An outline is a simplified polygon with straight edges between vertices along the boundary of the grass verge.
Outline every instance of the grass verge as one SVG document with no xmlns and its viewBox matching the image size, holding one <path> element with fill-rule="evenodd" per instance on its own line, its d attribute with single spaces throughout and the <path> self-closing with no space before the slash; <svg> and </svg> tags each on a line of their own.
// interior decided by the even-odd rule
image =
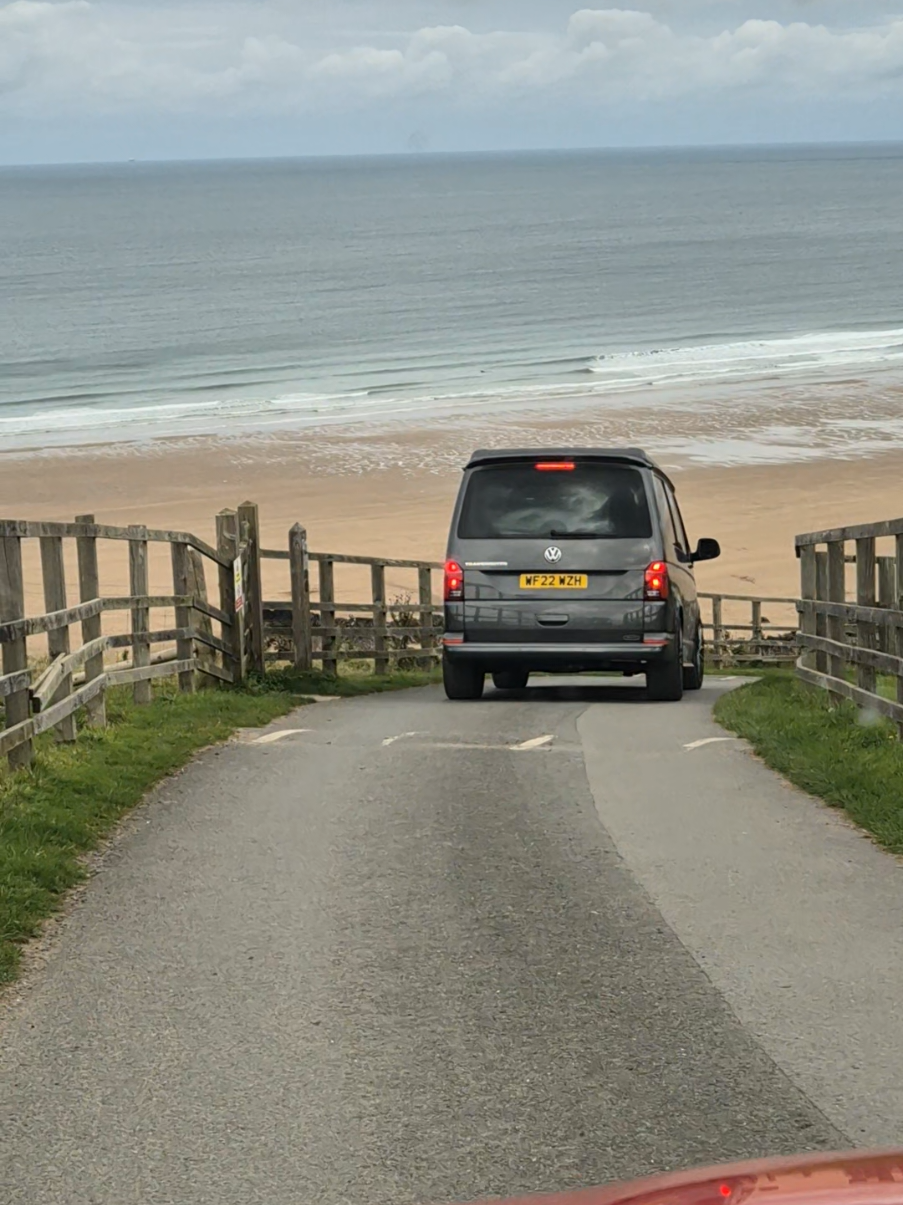
<svg viewBox="0 0 903 1205">
<path fill-rule="evenodd" d="M 867 722 L 853 704 L 845 702 L 833 709 L 826 694 L 806 686 L 789 672 L 773 673 L 719 699 L 714 714 L 724 727 L 749 741 L 766 763 L 800 788 L 843 810 L 890 851 L 903 854 L 903 743 L 897 740 L 893 726 L 885 721 Z"/>
<path fill-rule="evenodd" d="M 0 984 L 12 981 L 18 971 L 24 942 L 37 935 L 43 921 L 60 907 L 66 891 L 87 876 L 84 855 L 95 848 L 158 781 L 184 766 L 199 749 L 225 740 L 239 728 L 262 726 L 299 705 L 308 694 L 351 696 L 423 685 L 434 676 L 427 673 L 398 673 L 382 679 L 369 674 L 331 678 L 318 673 L 300 674 L 288 670 L 275 672 L 239 691 L 211 690 L 182 696 L 169 683 L 157 690 L 151 705 L 134 707 L 128 687 L 107 692 L 108 727 L 100 732 L 83 728 L 75 745 L 57 745 L 50 734 L 37 740 L 35 763 L 30 770 L 13 774 L 0 769 Z"/>
<path fill-rule="evenodd" d="M 381 677 L 368 672 L 368 664 L 362 660 L 359 672 L 356 668 L 337 677 L 326 675 L 319 671 L 299 672 L 290 667 L 279 667 L 270 671 L 265 678 L 249 681 L 248 692 L 264 694 L 287 692 L 296 695 L 331 695 L 345 697 L 354 697 L 368 694 L 395 691 L 441 681 L 441 670 L 433 669 L 426 671 L 397 671 L 387 676 Z"/>
</svg>

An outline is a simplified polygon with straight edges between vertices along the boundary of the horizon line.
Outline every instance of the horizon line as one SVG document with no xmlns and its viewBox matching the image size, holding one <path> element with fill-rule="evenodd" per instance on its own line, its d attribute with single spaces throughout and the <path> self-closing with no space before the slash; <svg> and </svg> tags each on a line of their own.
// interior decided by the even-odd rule
<svg viewBox="0 0 903 1205">
<path fill-rule="evenodd" d="M 0 162 L 0 171 L 66 167 L 113 167 L 135 165 L 147 166 L 294 162 L 338 160 L 485 158 L 490 157 L 544 155 L 659 153 L 683 151 L 792 150 L 903 147 L 903 138 L 896 139 L 752 141 L 738 142 L 619 144 L 572 147 L 534 147 L 458 150 L 412 150 L 357 152 L 322 152 L 305 154 L 178 156 L 170 158 L 138 157 L 107 159 L 100 158 L 25 162 Z"/>
</svg>

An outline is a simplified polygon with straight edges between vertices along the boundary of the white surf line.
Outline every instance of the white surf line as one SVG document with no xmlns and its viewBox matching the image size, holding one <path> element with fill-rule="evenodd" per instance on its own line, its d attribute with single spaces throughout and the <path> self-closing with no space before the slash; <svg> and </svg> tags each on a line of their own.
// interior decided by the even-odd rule
<svg viewBox="0 0 903 1205">
<path fill-rule="evenodd" d="M 406 732 L 386 739 L 382 741 L 383 747 L 388 747 L 401 740 L 413 738 L 420 734 L 417 732 Z"/>
<path fill-rule="evenodd" d="M 685 745 L 684 747 L 686 751 L 693 751 L 715 743 L 723 743 L 735 741 L 738 738 L 726 737 L 714 737 L 704 739 Z"/>
<path fill-rule="evenodd" d="M 509 747 L 514 751 L 528 751 L 540 748 L 549 745 L 554 739 L 554 735 L 543 735 Z"/>
<path fill-rule="evenodd" d="M 265 734 L 249 742 L 256 745 L 272 744 L 289 737 L 306 733 L 312 731 L 305 729 L 287 729 Z"/>
</svg>

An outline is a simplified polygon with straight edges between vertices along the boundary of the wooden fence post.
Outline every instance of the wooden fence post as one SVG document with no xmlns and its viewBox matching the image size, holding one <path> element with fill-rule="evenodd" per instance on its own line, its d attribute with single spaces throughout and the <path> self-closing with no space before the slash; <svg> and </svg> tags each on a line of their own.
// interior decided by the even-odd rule
<svg viewBox="0 0 903 1205">
<path fill-rule="evenodd" d="M 25 615 L 21 541 L 20 537 L 2 537 L 0 541 L 0 622 L 22 620 Z M 2 671 L 4 675 L 27 670 L 27 639 L 23 636 L 2 644 Z M 29 719 L 30 713 L 30 694 L 27 686 L 8 695 L 5 700 L 6 726 L 10 728 Z M 8 763 L 12 770 L 30 765 L 33 759 L 33 744 L 29 739 L 9 752 Z"/>
<path fill-rule="evenodd" d="M 433 625 L 432 570 L 428 567 L 419 569 L 418 573 L 421 637 L 421 647 L 423 651 L 431 654 L 435 646 L 435 641 Z M 424 665 L 428 665 L 432 658 L 423 658 Z"/>
<path fill-rule="evenodd" d="M 845 541 L 835 541 L 828 544 L 828 585 L 827 595 L 830 602 L 844 604 L 846 599 Z M 845 645 L 845 620 L 836 616 L 828 617 L 827 633 L 830 640 Z M 830 654 L 828 660 L 828 672 L 831 677 L 840 680 L 845 678 L 845 662 L 842 655 Z M 842 701 L 843 696 L 835 692 L 828 691 L 835 707 Z"/>
<path fill-rule="evenodd" d="M 190 594 L 190 569 L 189 544 L 173 542 L 171 546 L 173 577 L 173 593 L 177 596 L 186 596 Z M 175 610 L 176 628 L 192 630 L 194 611 L 191 606 L 177 606 Z M 177 641 L 177 657 L 179 661 L 194 659 L 194 639 L 190 635 L 181 637 Z M 195 693 L 195 673 L 194 668 L 178 673 L 179 687 L 181 693 Z"/>
<path fill-rule="evenodd" d="M 722 668 L 723 660 L 724 635 L 723 620 L 723 599 L 719 596 L 715 596 L 712 600 L 713 626 L 713 636 L 712 659 L 715 668 Z"/>
<path fill-rule="evenodd" d="M 243 676 L 243 658 L 242 654 L 243 634 L 239 616 L 236 612 L 234 570 L 233 565 L 239 551 L 237 513 L 232 510 L 223 510 L 216 517 L 217 552 L 227 561 L 227 565 L 218 567 L 220 608 L 232 621 L 231 626 L 222 630 L 222 640 L 229 646 L 232 656 L 231 665 L 224 659 L 223 669 L 229 671 L 235 684 L 241 683 Z"/>
<path fill-rule="evenodd" d="M 876 602 L 876 541 L 874 537 L 867 537 L 856 540 L 856 558 L 857 602 L 859 606 L 875 608 Z M 871 666 L 857 665 L 857 683 L 860 688 L 874 694 L 877 686 L 877 671 Z M 858 642 L 860 647 L 873 649 L 875 645 L 875 625 L 861 621 L 857 626 L 858 632 Z"/>
<path fill-rule="evenodd" d="M 386 676 L 389 672 L 389 660 L 386 654 L 388 646 L 386 631 L 388 620 L 388 614 L 386 606 L 385 565 L 374 563 L 371 567 L 371 573 L 374 628 L 374 648 L 375 652 L 374 671 L 377 676 Z"/>
<path fill-rule="evenodd" d="M 40 546 L 45 607 L 47 613 L 65 610 L 68 606 L 65 573 L 63 538 L 58 536 L 48 537 L 40 537 Z M 70 654 L 71 649 L 69 625 L 49 632 L 47 636 L 50 660 Z M 74 713 L 61 720 L 54 730 L 58 742 L 73 742 L 77 736 L 77 721 Z M 71 672 L 64 677 L 51 703 L 59 702 L 71 694 L 73 682 Z"/>
<path fill-rule="evenodd" d="M 245 597 L 245 621 L 250 637 L 250 663 L 253 670 L 262 675 L 265 671 L 265 646 L 262 580 L 260 550 L 259 513 L 257 504 L 246 502 L 239 505 L 238 514 L 240 538 L 246 544 L 244 589 Z"/>
<path fill-rule="evenodd" d="M 816 551 L 816 600 L 821 601 L 828 601 L 828 551 Z M 824 674 L 828 672 L 828 661 L 827 652 L 817 651 L 815 661 L 817 671 Z M 816 614 L 816 634 L 821 637 L 827 637 L 827 616 L 820 614 Z"/>
<path fill-rule="evenodd" d="M 903 534 L 896 536 L 895 543 L 895 575 L 896 579 L 895 592 L 895 606 L 897 610 L 903 611 Z M 897 657 L 903 658 L 903 624 L 896 629 L 895 652 Z M 896 697 L 898 702 L 903 704 L 903 673 L 898 673 L 896 680 Z M 903 721 L 897 724 L 899 737 L 903 740 Z"/>
<path fill-rule="evenodd" d="M 206 580 L 204 558 L 197 549 L 189 547 L 188 553 L 189 561 L 189 593 L 196 599 L 204 603 L 209 602 Z M 197 642 L 195 646 L 195 656 L 199 667 L 215 665 L 216 655 L 214 649 L 208 644 Z M 213 637 L 213 625 L 210 616 L 199 610 L 194 610 L 193 627 L 202 634 Z M 200 677 L 197 681 L 198 687 L 212 684 L 210 677 Z"/>
<path fill-rule="evenodd" d="M 754 600 L 751 604 L 751 628 L 749 652 L 756 657 L 763 656 L 765 652 L 763 648 L 764 636 L 761 600 Z"/>
<path fill-rule="evenodd" d="M 815 547 L 810 545 L 801 548 L 801 600 L 805 603 L 814 603 L 817 596 L 817 564 Z M 800 629 L 804 635 L 816 635 L 816 616 L 814 605 L 804 606 L 801 614 Z M 812 650 L 804 646 L 801 659 L 804 668 L 814 669 L 816 657 Z"/>
<path fill-rule="evenodd" d="M 335 676 L 337 672 L 337 660 L 336 656 L 338 636 L 335 607 L 334 563 L 331 559 L 322 558 L 319 562 L 319 599 L 321 606 L 321 618 L 322 666 L 324 674 Z"/>
<path fill-rule="evenodd" d="M 76 540 L 79 578 L 79 598 L 82 603 L 100 598 L 100 590 L 96 536 L 78 536 Z M 102 691 L 86 704 L 89 727 L 102 728 L 106 726 L 105 691 Z M 82 639 L 84 644 L 100 638 L 102 634 L 102 613 L 85 620 L 81 623 Z M 105 674 L 103 651 L 86 660 L 84 674 L 86 684 Z M 76 516 L 75 523 L 89 525 L 95 524 L 95 516 L 91 514 Z"/>
<path fill-rule="evenodd" d="M 147 528 L 139 525 L 132 525 L 129 530 L 132 535 L 129 545 L 130 593 L 133 599 L 149 597 L 149 591 Z M 144 603 L 134 603 L 131 614 L 132 634 L 134 638 L 132 646 L 132 663 L 135 668 L 149 667 L 151 660 L 150 646 L 139 638 L 150 632 L 150 607 Z M 146 705 L 152 701 L 153 690 L 151 680 L 135 681 L 133 688 L 133 700 L 138 705 Z"/>
<path fill-rule="evenodd" d="M 884 609 L 893 610 L 897 607 L 896 592 L 896 567 L 895 558 L 887 556 L 877 557 L 878 581 L 878 606 Z M 881 651 L 893 654 L 895 645 L 894 632 L 892 628 L 883 626 L 879 629 L 877 643 Z"/>
<path fill-rule="evenodd" d="M 312 669 L 312 645 L 309 561 L 306 529 L 297 523 L 291 529 L 289 535 L 290 570 L 292 598 L 292 624 L 294 668 L 302 673 Z"/>
</svg>

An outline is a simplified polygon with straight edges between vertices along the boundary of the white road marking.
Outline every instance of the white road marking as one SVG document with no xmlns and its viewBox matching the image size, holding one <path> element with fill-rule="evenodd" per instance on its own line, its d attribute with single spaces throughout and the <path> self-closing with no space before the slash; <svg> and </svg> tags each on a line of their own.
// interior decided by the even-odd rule
<svg viewBox="0 0 903 1205">
<path fill-rule="evenodd" d="M 522 743 L 511 746 L 512 750 L 517 751 L 528 751 L 540 748 L 545 746 L 551 744 L 554 739 L 553 735 L 546 735 L 533 738 Z"/>
<path fill-rule="evenodd" d="M 724 737 L 713 737 L 704 739 L 685 745 L 684 747 L 686 751 L 693 751 L 706 746 L 716 743 L 723 743 L 735 741 L 738 738 Z"/>
<path fill-rule="evenodd" d="M 312 730 L 302 729 L 287 729 L 265 734 L 253 740 L 251 744 L 260 745 L 275 743 L 289 737 L 306 733 Z"/>
<path fill-rule="evenodd" d="M 567 752 L 580 751 L 578 746 L 553 745 L 554 737 L 548 734 L 516 745 L 477 742 L 473 743 L 461 742 L 427 740 L 417 743 L 417 749 L 448 750 L 455 750 L 467 752 L 477 751 L 526 752 L 547 749 L 551 752 Z M 393 736 L 382 741 L 382 747 L 390 746 L 397 742 L 407 738 L 427 735 L 422 732 L 412 732 Z"/>
<path fill-rule="evenodd" d="M 417 750 L 444 750 L 459 751 L 467 753 L 487 751 L 507 753 L 524 751 L 510 745 L 483 743 L 461 743 L 434 741 L 418 743 Z M 546 746 L 540 747 L 526 752 L 543 752 L 549 754 L 580 755 L 582 750 L 580 745 L 572 744 L 553 743 Z"/>
<path fill-rule="evenodd" d="M 438 742 L 429 744 L 423 747 L 434 749 L 446 750 L 477 751 L 501 751 L 510 752 L 510 746 L 502 745 L 480 744 L 466 744 L 447 742 Z"/>
</svg>

